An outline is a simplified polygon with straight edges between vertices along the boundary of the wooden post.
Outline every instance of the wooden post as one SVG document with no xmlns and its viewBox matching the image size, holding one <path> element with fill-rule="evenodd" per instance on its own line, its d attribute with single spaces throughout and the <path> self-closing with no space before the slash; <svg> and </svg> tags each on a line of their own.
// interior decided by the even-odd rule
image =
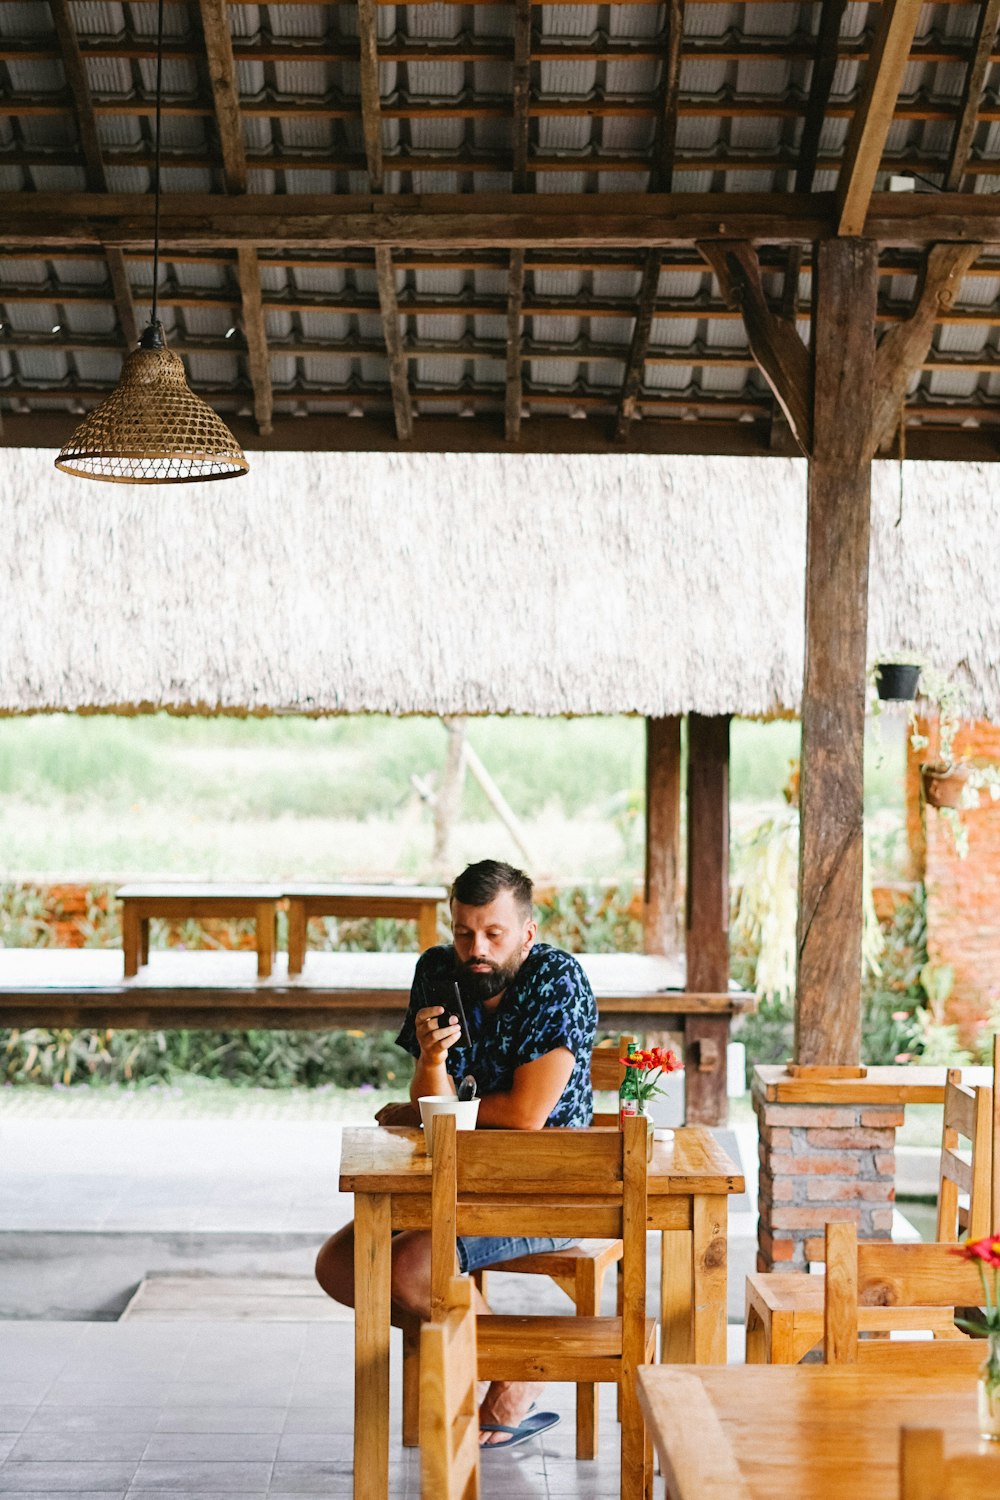
<svg viewBox="0 0 1000 1500">
<path fill-rule="evenodd" d="M 646 766 L 644 952 L 652 954 L 676 955 L 678 948 L 678 928 L 677 913 L 680 842 L 681 753 L 679 716 L 646 718 Z"/>
<path fill-rule="evenodd" d="M 862 910 L 863 768 L 875 316 L 878 260 L 875 243 L 845 238 L 817 246 L 812 344 L 815 361 L 814 449 L 809 462 L 805 626 L 806 641 L 802 720 L 797 992 L 795 1058 L 798 1063 L 844 1065 L 859 1062 Z"/>
<path fill-rule="evenodd" d="M 692 712 L 688 719 L 686 946 L 688 991 L 726 991 L 729 981 L 729 715 L 706 717 Z M 685 1021 L 685 1110 L 687 1123 L 722 1124 L 727 1118 L 726 1070 L 727 1018 L 691 1015 Z"/>
</svg>

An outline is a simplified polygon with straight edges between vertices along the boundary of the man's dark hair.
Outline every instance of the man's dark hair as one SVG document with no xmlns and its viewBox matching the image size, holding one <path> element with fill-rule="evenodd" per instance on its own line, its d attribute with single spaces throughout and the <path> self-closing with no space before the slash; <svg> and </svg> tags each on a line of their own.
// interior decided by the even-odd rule
<svg viewBox="0 0 1000 1500">
<path fill-rule="evenodd" d="M 484 906 L 490 904 L 503 890 L 510 890 L 520 912 L 526 922 L 532 915 L 533 883 L 525 873 L 504 862 L 493 860 L 483 860 L 468 866 L 457 878 L 451 888 L 450 899 L 471 906 Z"/>
</svg>

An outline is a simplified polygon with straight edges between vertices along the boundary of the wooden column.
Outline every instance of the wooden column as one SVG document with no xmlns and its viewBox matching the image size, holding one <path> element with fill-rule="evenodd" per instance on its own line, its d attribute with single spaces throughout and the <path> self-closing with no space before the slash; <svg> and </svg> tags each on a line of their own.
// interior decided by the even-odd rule
<svg viewBox="0 0 1000 1500">
<path fill-rule="evenodd" d="M 878 256 L 873 242 L 845 238 L 816 247 L 812 346 L 815 363 L 814 445 L 809 465 L 805 626 L 806 639 L 802 723 L 797 996 L 795 1054 L 798 1064 L 851 1065 L 859 1060 L 862 914 L 863 768 L 875 321 Z"/>
<path fill-rule="evenodd" d="M 678 899 L 680 843 L 681 756 L 680 716 L 646 718 L 646 767 L 644 949 L 645 953 L 675 955 L 678 949 Z"/>
<path fill-rule="evenodd" d="M 688 719 L 686 944 L 688 991 L 725 992 L 729 979 L 729 716 L 704 716 L 692 713 Z M 727 1018 L 691 1014 L 685 1021 L 685 1099 L 687 1123 L 724 1124 L 727 1114 L 726 1073 Z"/>
</svg>

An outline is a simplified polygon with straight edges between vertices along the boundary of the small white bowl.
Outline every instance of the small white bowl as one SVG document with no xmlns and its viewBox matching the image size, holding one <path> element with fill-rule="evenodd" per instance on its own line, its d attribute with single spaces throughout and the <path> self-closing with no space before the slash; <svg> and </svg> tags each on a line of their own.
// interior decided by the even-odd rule
<svg viewBox="0 0 1000 1500">
<path fill-rule="evenodd" d="M 479 1097 L 466 1101 L 460 1101 L 453 1095 L 448 1096 L 422 1096 L 418 1100 L 422 1124 L 425 1132 L 427 1153 L 432 1155 L 433 1143 L 433 1118 L 440 1114 L 448 1114 L 456 1116 L 456 1129 L 461 1130 L 475 1130 L 480 1102 Z"/>
</svg>

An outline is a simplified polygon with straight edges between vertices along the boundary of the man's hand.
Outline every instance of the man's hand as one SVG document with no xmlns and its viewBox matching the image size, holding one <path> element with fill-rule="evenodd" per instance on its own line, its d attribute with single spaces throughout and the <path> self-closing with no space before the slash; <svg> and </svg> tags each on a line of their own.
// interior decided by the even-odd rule
<svg viewBox="0 0 1000 1500">
<path fill-rule="evenodd" d="M 418 1107 L 408 1102 L 393 1102 L 385 1105 L 376 1113 L 375 1120 L 381 1126 L 409 1126 L 420 1125 L 421 1121 Z"/>
<path fill-rule="evenodd" d="M 443 1067 L 448 1052 L 461 1035 L 461 1028 L 456 1018 L 448 1017 L 449 1024 L 438 1027 L 437 1018 L 445 1014 L 443 1006 L 431 1006 L 418 1011 L 415 1018 L 416 1037 L 421 1050 L 422 1061 L 429 1067 Z"/>
</svg>

